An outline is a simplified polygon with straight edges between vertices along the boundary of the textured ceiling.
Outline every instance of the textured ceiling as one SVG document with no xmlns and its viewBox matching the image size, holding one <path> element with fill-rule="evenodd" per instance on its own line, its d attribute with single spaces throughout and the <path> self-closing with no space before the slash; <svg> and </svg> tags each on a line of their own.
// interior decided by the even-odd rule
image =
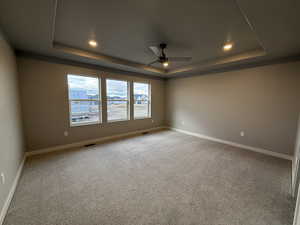
<svg viewBox="0 0 300 225">
<path fill-rule="evenodd" d="M 250 62 L 259 62 L 294 55 L 300 53 L 300 32 L 298 28 L 300 19 L 300 1 L 288 0 L 251 0 L 229 0 L 225 1 L 213 0 L 192 0 L 188 1 L 174 0 L 170 1 L 148 0 L 130 0 L 126 1 L 108 0 L 96 1 L 68 0 L 50 1 L 29 0 L 25 1 L 11 0 L 1 0 L 0 5 L 0 25 L 16 49 L 50 56 L 107 67 L 151 75 L 164 76 L 178 76 L 205 70 L 206 71 L 212 70 L 222 67 L 239 65 Z M 193 56 L 193 61 L 182 63 L 171 63 L 166 74 L 159 65 L 152 65 L 156 68 L 150 68 L 147 64 L 155 59 L 148 47 L 152 45 L 156 45 L 165 41 L 168 45 L 167 52 L 168 56 Z M 225 53 L 221 50 L 225 42 L 234 42 L 233 50 Z M 91 48 L 88 44 L 88 39 L 96 39 L 99 44 L 97 48 Z M 54 48 L 53 43 L 58 43 L 59 48 Z"/>
</svg>

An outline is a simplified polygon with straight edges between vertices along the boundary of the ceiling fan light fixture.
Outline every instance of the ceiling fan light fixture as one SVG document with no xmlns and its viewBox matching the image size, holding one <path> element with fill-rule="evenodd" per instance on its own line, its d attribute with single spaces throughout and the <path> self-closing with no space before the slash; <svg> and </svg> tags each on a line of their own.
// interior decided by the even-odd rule
<svg viewBox="0 0 300 225">
<path fill-rule="evenodd" d="M 154 61 L 148 64 L 149 65 L 151 65 L 155 63 L 159 63 L 165 67 L 165 68 L 169 66 L 169 62 L 186 62 L 191 61 L 192 57 L 167 57 L 167 53 L 166 55 L 165 50 L 167 48 L 167 44 L 166 43 L 162 43 L 158 46 L 150 46 L 149 48 L 156 57 L 157 59 Z"/>
<path fill-rule="evenodd" d="M 224 45 L 223 48 L 224 51 L 230 51 L 232 49 L 233 45 L 232 43 L 228 43 Z"/>
<path fill-rule="evenodd" d="M 98 44 L 95 40 L 91 40 L 88 42 L 91 47 L 97 47 L 98 45 Z"/>
</svg>

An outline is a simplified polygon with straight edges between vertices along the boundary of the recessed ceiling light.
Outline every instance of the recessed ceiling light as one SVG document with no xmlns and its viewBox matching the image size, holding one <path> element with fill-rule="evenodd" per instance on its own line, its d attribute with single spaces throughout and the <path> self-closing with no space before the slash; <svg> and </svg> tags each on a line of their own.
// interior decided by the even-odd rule
<svg viewBox="0 0 300 225">
<path fill-rule="evenodd" d="M 94 40 L 90 40 L 89 43 L 90 46 L 93 47 L 97 47 L 98 43 Z"/>
<path fill-rule="evenodd" d="M 232 49 L 233 45 L 234 44 L 229 43 L 227 45 L 226 43 L 223 47 L 223 50 L 226 51 L 228 51 Z"/>
<path fill-rule="evenodd" d="M 164 67 L 168 67 L 169 64 L 168 61 L 165 61 L 163 64 Z"/>
</svg>

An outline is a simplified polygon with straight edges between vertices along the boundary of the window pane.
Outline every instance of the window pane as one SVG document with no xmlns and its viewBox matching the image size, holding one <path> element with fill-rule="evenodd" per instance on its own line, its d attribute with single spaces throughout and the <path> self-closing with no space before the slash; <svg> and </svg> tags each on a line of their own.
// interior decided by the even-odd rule
<svg viewBox="0 0 300 225">
<path fill-rule="evenodd" d="M 108 101 L 107 104 L 107 116 L 108 121 L 123 120 L 127 120 L 128 118 L 128 106 L 127 101 Z"/>
<path fill-rule="evenodd" d="M 134 118 L 145 118 L 150 117 L 150 90 L 149 92 L 150 85 L 146 83 L 140 83 L 134 82 L 134 87 L 133 85 L 134 93 Z"/>
<path fill-rule="evenodd" d="M 135 81 L 134 86 L 134 98 L 137 100 L 148 100 L 149 94 L 149 84 L 145 83 L 136 83 Z"/>
<path fill-rule="evenodd" d="M 69 98 L 70 99 L 95 99 L 99 100 L 99 83 L 98 78 L 81 76 L 75 75 L 68 75 Z"/>
<path fill-rule="evenodd" d="M 122 120 L 128 120 L 128 101 L 127 103 L 128 97 L 128 82 L 126 81 L 114 80 L 107 79 L 106 81 L 107 97 L 107 120 L 109 121 Z"/>
<path fill-rule="evenodd" d="M 71 112 L 71 121 L 72 125 L 74 125 L 84 123 L 95 123 L 100 121 L 99 116 L 99 101 L 71 101 L 71 106 L 70 104 Z"/>
<path fill-rule="evenodd" d="M 137 118 L 144 118 L 149 117 L 149 107 L 148 102 L 145 101 L 145 102 L 140 101 L 134 104 L 134 117 Z"/>
<path fill-rule="evenodd" d="M 106 85 L 107 91 L 107 98 L 108 100 L 115 99 L 120 99 L 127 100 L 128 98 L 128 88 L 127 83 L 129 82 L 125 81 L 115 80 L 110 80 L 108 79 L 106 80 L 107 86 Z"/>
</svg>

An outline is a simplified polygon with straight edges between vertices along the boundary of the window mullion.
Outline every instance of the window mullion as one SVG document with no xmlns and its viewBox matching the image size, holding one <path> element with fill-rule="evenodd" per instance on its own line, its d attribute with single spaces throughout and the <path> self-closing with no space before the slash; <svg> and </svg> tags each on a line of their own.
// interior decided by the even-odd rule
<svg viewBox="0 0 300 225">
<path fill-rule="evenodd" d="M 129 116 L 130 120 L 133 120 L 134 118 L 134 99 L 133 86 L 133 82 L 131 82 L 133 81 L 129 82 L 129 104 L 128 102 L 129 106 Z"/>
<path fill-rule="evenodd" d="M 108 98 L 107 100 L 106 85 L 106 81 L 104 77 L 99 78 L 101 79 L 101 91 L 102 107 L 102 121 L 105 123 L 107 123 L 107 102 Z"/>
</svg>

